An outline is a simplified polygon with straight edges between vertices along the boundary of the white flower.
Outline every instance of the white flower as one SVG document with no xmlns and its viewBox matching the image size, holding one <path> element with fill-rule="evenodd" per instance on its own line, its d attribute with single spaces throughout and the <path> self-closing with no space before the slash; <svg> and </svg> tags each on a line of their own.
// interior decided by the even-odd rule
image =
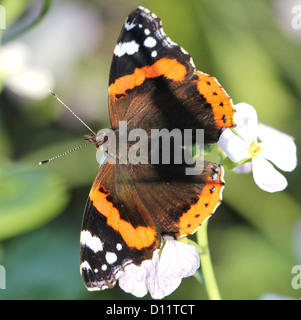
<svg viewBox="0 0 301 320">
<path fill-rule="evenodd" d="M 148 290 L 153 299 L 161 299 L 170 294 L 180 285 L 182 278 L 192 276 L 200 266 L 200 259 L 196 248 L 192 245 L 171 239 L 166 239 L 164 244 L 163 249 L 155 251 L 151 260 L 144 260 L 141 265 L 137 266 L 132 264 L 125 267 L 125 271 L 119 276 L 119 285 L 124 291 L 132 294 L 138 297 L 142 297 L 147 294 Z"/>
<path fill-rule="evenodd" d="M 10 90 L 19 95 L 33 99 L 40 99 L 48 95 L 48 89 L 53 87 L 54 83 L 53 76 L 47 69 L 34 65 L 31 60 L 31 55 L 30 48 L 26 45 L 24 43 L 15 41 L 1 47 L 0 56 L 0 75 L 2 79 L 4 79 L 5 84 Z"/>
<path fill-rule="evenodd" d="M 285 177 L 274 168 L 270 161 L 274 163 L 278 168 L 284 171 L 290 171 L 294 170 L 297 164 L 296 147 L 293 137 L 266 125 L 258 123 L 256 110 L 253 107 L 245 103 L 241 103 L 235 106 L 236 110 L 235 121 L 237 125 L 235 129 L 235 133 L 229 129 L 224 130 L 218 142 L 218 144 L 231 160 L 236 163 L 246 160 L 251 159 L 251 165 L 247 163 L 235 169 L 239 172 L 246 172 L 252 169 L 254 179 L 257 185 L 262 189 L 269 192 L 275 192 L 280 191 L 286 188 L 287 184 Z"/>
</svg>

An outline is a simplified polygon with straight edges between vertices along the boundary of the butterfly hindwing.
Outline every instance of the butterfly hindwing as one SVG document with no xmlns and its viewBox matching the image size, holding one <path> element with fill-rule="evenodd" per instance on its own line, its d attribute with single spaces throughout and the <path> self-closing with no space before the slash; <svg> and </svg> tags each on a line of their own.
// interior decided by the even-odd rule
<svg viewBox="0 0 301 320">
<path fill-rule="evenodd" d="M 144 259 L 151 259 L 154 250 L 160 246 L 160 239 L 157 231 L 156 226 L 137 196 L 136 192 L 127 176 L 128 174 L 126 165 L 116 166 L 111 164 L 105 163 L 101 167 L 91 189 L 85 210 L 82 226 L 81 237 L 81 269 L 82 277 L 87 287 L 92 290 L 96 288 L 102 289 L 114 286 L 118 273 L 122 271 L 126 265 L 133 263 L 139 265 Z M 116 172 L 119 170 L 123 172 Z"/>
</svg>

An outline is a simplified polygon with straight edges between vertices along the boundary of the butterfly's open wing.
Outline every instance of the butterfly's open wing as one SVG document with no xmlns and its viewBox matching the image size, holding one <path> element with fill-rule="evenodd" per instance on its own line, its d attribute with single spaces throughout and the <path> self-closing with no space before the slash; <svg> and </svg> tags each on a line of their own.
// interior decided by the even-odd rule
<svg viewBox="0 0 301 320">
<path fill-rule="evenodd" d="M 81 239 L 81 271 L 83 280 L 87 287 L 91 289 L 96 288 L 102 289 L 114 286 L 118 273 L 124 269 L 128 264 L 133 264 L 139 265 L 143 260 L 151 258 L 153 253 L 160 245 L 160 239 L 155 225 L 151 217 L 140 200 L 127 171 L 120 168 L 126 169 L 125 166 L 118 166 L 105 163 L 102 165 L 91 189 L 85 210 L 82 226 Z"/>
<path fill-rule="evenodd" d="M 157 129 L 166 128 L 170 130 L 174 128 L 185 129 L 205 129 L 205 143 L 212 143 L 217 141 L 223 128 L 230 128 L 234 127 L 233 116 L 235 111 L 230 98 L 215 78 L 196 70 L 191 57 L 186 51 L 167 37 L 162 28 L 162 21 L 152 13 L 146 9 L 139 7 L 130 14 L 123 27 L 114 52 L 109 79 L 109 109 L 112 127 L 117 128 L 120 121 L 128 121 L 128 128 Z"/>
<path fill-rule="evenodd" d="M 191 234 L 213 213 L 221 201 L 221 195 L 224 184 L 223 179 L 223 169 L 218 165 L 204 162 L 204 172 L 199 175 L 186 177 L 184 171 L 184 166 L 175 165 L 170 166 L 136 165 L 117 165 L 106 164 L 102 165 L 91 189 L 85 210 L 81 234 L 81 272 L 83 280 L 88 289 L 93 290 L 110 288 L 114 286 L 118 278 L 128 265 L 133 264 L 139 266 L 143 261 L 151 259 L 155 250 L 160 248 L 161 240 L 168 236 L 176 238 Z"/>
<path fill-rule="evenodd" d="M 184 165 L 145 165 L 141 166 L 137 165 L 132 167 L 134 185 L 140 200 L 148 210 L 154 221 L 156 222 L 158 231 L 161 236 L 168 235 L 177 238 L 188 235 L 193 234 L 204 221 L 213 214 L 220 203 L 222 199 L 222 191 L 224 187 L 223 172 L 223 168 L 219 165 L 205 161 L 203 165 L 204 168 L 202 174 L 186 176 Z"/>
</svg>

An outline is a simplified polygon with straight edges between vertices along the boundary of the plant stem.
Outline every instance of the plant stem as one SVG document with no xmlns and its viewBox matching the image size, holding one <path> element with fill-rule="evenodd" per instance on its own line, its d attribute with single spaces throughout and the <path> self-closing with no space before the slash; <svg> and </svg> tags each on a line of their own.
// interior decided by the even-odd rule
<svg viewBox="0 0 301 320">
<path fill-rule="evenodd" d="M 202 226 L 201 226 L 197 232 L 197 242 L 201 249 L 200 259 L 201 263 L 202 272 L 207 293 L 210 300 L 221 300 L 221 298 L 218 287 L 216 281 L 212 265 L 209 248 L 208 243 L 207 228 L 209 218 Z"/>
</svg>

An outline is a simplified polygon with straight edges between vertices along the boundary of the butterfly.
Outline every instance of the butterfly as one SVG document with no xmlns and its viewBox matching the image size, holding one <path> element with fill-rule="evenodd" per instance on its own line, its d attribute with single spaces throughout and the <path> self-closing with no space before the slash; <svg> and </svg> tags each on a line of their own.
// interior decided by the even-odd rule
<svg viewBox="0 0 301 320">
<path fill-rule="evenodd" d="M 121 275 L 130 267 L 142 265 L 144 261 L 152 259 L 154 252 L 162 246 L 163 240 L 168 238 L 177 239 L 194 233 L 205 220 L 211 216 L 221 201 L 224 184 L 222 166 L 206 161 L 202 162 L 203 171 L 196 175 L 185 175 L 186 165 L 173 162 L 166 164 L 162 162 L 139 164 L 126 163 L 122 164 L 112 161 L 112 156 L 109 152 L 106 159 L 100 167 L 88 197 L 82 222 L 80 256 L 80 268 L 83 281 L 88 290 L 100 290 L 113 287 Z M 116 133 L 121 131 L 120 123 L 126 122 L 127 127 L 125 134 L 138 128 L 145 131 L 149 140 L 152 130 L 177 129 L 182 133 L 186 129 L 204 129 L 204 143 L 216 143 L 225 128 L 233 128 L 235 111 L 230 98 L 215 78 L 207 74 L 197 70 L 190 55 L 180 46 L 172 41 L 163 31 L 162 22 L 155 14 L 143 7 L 138 7 L 126 19 L 115 47 L 110 71 L 108 92 L 109 100 L 109 112 L 112 132 Z M 98 135 L 88 135 L 87 140 L 100 147 Z M 164 151 L 161 144 L 159 155 Z"/>
</svg>

